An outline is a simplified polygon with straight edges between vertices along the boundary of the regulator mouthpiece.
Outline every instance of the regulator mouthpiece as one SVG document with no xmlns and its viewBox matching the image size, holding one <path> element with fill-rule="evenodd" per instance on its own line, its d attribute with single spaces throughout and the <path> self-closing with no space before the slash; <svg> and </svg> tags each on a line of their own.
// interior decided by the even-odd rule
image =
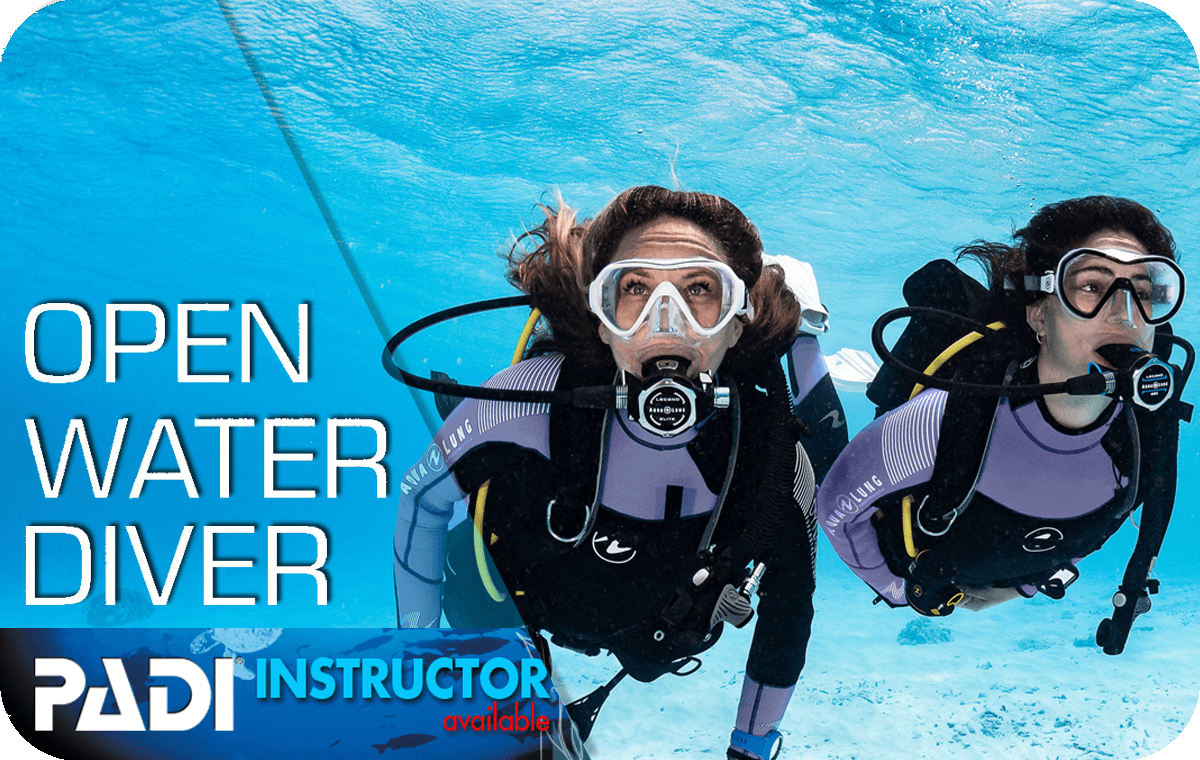
<svg viewBox="0 0 1200 760">
<path fill-rule="evenodd" d="M 1130 400 L 1137 405 L 1152 411 L 1157 410 L 1172 397 L 1174 389 L 1174 375 L 1171 367 L 1152 353 L 1132 344 L 1109 344 L 1095 350 L 1113 369 L 1106 369 L 1094 363 L 1088 367 L 1091 373 L 1101 373 L 1109 379 L 1108 395 Z"/>
</svg>

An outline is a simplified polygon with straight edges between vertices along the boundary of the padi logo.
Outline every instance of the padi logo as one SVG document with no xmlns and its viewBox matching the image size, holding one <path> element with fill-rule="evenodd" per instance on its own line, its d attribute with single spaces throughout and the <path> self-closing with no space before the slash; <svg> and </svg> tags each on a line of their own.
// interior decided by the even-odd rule
<svg viewBox="0 0 1200 760">
<path fill-rule="evenodd" d="M 215 658 L 213 682 L 197 663 L 185 658 L 149 657 L 149 677 L 154 678 L 171 678 L 184 682 L 149 686 L 148 727 L 144 720 L 123 662 L 120 658 L 101 658 L 110 686 L 87 686 L 85 672 L 75 661 L 65 658 L 35 658 L 35 677 L 62 678 L 61 685 L 34 686 L 35 731 L 54 731 L 54 706 L 72 704 L 87 692 L 75 727 L 75 731 L 185 731 L 200 725 L 212 708 L 215 731 L 233 731 L 233 658 Z M 168 711 L 168 692 L 185 688 L 189 694 L 187 705 L 173 713 Z M 102 712 L 111 686 L 116 712 Z"/>
<path fill-rule="evenodd" d="M 636 551 L 633 547 L 622 544 L 620 537 L 611 537 L 597 533 L 592 539 L 592 547 L 597 556 L 604 561 L 613 564 L 624 564 L 636 557 Z"/>
<path fill-rule="evenodd" d="M 1032 553 L 1038 553 L 1053 550 L 1064 537 L 1062 532 L 1052 527 L 1042 527 L 1032 531 L 1025 536 L 1023 544 L 1025 551 Z"/>
</svg>

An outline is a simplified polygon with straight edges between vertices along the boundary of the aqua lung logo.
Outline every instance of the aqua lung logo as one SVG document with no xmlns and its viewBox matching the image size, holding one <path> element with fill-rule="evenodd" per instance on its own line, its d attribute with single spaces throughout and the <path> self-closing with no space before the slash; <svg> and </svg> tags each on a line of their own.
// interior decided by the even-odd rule
<svg viewBox="0 0 1200 760">
<path fill-rule="evenodd" d="M 647 398 L 644 405 L 645 413 L 649 422 L 657 428 L 664 431 L 674 431 L 683 426 L 688 420 L 691 414 L 692 408 L 691 400 L 684 395 L 678 388 L 668 386 L 655 389 Z"/>
<path fill-rule="evenodd" d="M 836 498 L 836 508 L 825 521 L 827 526 L 831 528 L 837 526 L 845 516 L 858 512 L 861 505 L 872 497 L 878 489 L 884 486 L 879 476 L 873 474 L 868 480 L 863 481 L 862 485 L 847 493 L 840 494 Z"/>
<path fill-rule="evenodd" d="M 1153 410 L 1162 405 L 1170 397 L 1172 390 L 1172 377 L 1168 369 L 1158 361 L 1149 364 L 1137 373 L 1135 380 L 1136 393 L 1140 404 Z"/>
<path fill-rule="evenodd" d="M 409 494 L 429 473 L 437 473 L 443 470 L 445 466 L 445 461 L 442 452 L 436 442 L 429 447 L 420 461 L 406 473 L 401 482 L 400 488 L 403 494 Z"/>
<path fill-rule="evenodd" d="M 230 731 L 234 730 L 233 709 L 234 660 L 230 658 L 214 658 L 212 683 L 200 665 L 187 658 L 150 657 L 149 675 L 166 685 L 149 685 L 148 726 L 143 718 L 122 658 L 101 658 L 109 686 L 87 686 L 85 672 L 75 661 L 64 658 L 35 658 L 35 677 L 62 678 L 61 685 L 34 686 L 35 731 L 54 731 L 54 706 L 71 704 L 84 696 L 84 701 L 75 726 L 75 731 L 184 731 L 197 727 L 212 711 L 214 731 Z M 189 696 L 187 705 L 173 713 L 168 711 L 168 691 L 184 690 Z M 101 712 L 111 688 L 116 712 Z"/>
<path fill-rule="evenodd" d="M 849 493 L 849 496 L 853 501 L 856 507 L 869 499 L 876 490 L 884 486 L 878 475 L 872 475 L 869 480 L 864 481 L 861 485 Z"/>
<path fill-rule="evenodd" d="M 1052 527 L 1041 527 L 1030 532 L 1024 537 L 1023 547 L 1027 552 L 1034 553 L 1049 551 L 1055 548 L 1064 537 L 1061 531 Z"/>
<path fill-rule="evenodd" d="M 427 450 L 424 459 L 425 464 L 431 472 L 440 472 L 444 466 L 444 460 L 441 452 L 436 444 L 431 444 Z"/>
<path fill-rule="evenodd" d="M 473 431 L 470 418 L 466 418 L 461 425 L 459 425 L 440 441 L 441 450 L 447 457 L 464 442 L 467 436 L 473 433 Z"/>
<path fill-rule="evenodd" d="M 841 417 L 840 411 L 835 409 L 829 412 L 819 420 L 818 424 L 822 423 L 832 418 L 832 421 L 830 427 L 833 429 L 844 427 L 846 423 Z"/>
<path fill-rule="evenodd" d="M 636 550 L 631 546 L 626 545 L 619 537 L 597 534 L 593 536 L 592 547 L 597 556 L 604 561 L 613 564 L 624 564 L 636 557 Z"/>
</svg>

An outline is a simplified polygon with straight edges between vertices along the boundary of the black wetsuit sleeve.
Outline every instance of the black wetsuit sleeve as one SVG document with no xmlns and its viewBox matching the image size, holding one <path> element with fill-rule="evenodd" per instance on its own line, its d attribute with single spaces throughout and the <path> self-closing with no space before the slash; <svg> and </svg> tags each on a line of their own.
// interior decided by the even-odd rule
<svg viewBox="0 0 1200 760">
<path fill-rule="evenodd" d="M 795 683 L 804 666 L 813 613 L 812 597 L 815 587 L 816 524 L 810 486 L 806 491 L 802 481 L 813 476 L 803 471 L 809 467 L 802 452 L 798 452 L 797 491 L 801 492 L 803 503 L 795 504 L 777 542 L 766 559 L 766 570 L 759 592 L 758 616 L 746 668 L 747 676 L 764 685 L 788 688 Z"/>
<path fill-rule="evenodd" d="M 848 430 L 843 408 L 816 338 L 802 334 L 796 338 L 786 355 L 794 416 L 804 424 L 805 434 L 801 441 L 808 454 L 817 484 L 822 483 L 832 464 L 848 443 Z"/>
<path fill-rule="evenodd" d="M 794 406 L 794 415 L 811 427 L 812 435 L 803 437 L 802 442 L 809 456 L 817 483 L 822 483 L 833 463 L 849 441 L 844 411 L 830 375 L 826 374 L 800 402 Z"/>
</svg>

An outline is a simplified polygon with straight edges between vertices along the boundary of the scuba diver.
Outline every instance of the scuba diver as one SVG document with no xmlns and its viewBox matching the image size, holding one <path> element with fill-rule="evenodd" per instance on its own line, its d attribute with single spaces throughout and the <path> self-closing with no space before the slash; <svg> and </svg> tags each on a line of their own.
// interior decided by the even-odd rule
<svg viewBox="0 0 1200 760">
<path fill-rule="evenodd" d="M 906 307 L 886 314 L 875 326 L 873 341 L 886 365 L 867 391 L 881 414 L 849 443 L 823 482 L 817 501 L 818 522 L 840 557 L 891 607 L 908 605 L 924 615 L 948 615 L 958 607 L 976 610 L 1039 592 L 1058 600 L 1078 575 L 1077 562 L 1101 547 L 1139 505 L 1143 508 L 1137 544 L 1113 601 L 1113 616 L 1100 622 L 1095 641 L 1109 654 L 1121 653 L 1135 617 L 1148 610 L 1159 581 L 1150 577 L 1173 508 L 1179 423 L 1190 420 L 1191 407 L 1179 399 L 1194 357 L 1190 344 L 1172 335 L 1167 324 L 1181 306 L 1185 286 L 1171 234 L 1145 206 L 1123 198 L 1094 196 L 1046 205 L 1013 235 L 1015 246 L 979 241 L 959 249 L 959 255 L 980 261 L 988 272 L 988 290 L 946 260 L 931 262 L 905 282 Z M 900 316 L 911 319 L 891 351 L 882 342 L 883 327 Z M 1174 344 L 1187 354 L 1183 370 L 1167 364 Z"/>
<path fill-rule="evenodd" d="M 777 730 L 805 660 L 811 623 L 816 529 L 812 508 L 815 486 L 847 441 L 843 411 L 815 337 L 827 327 L 810 268 L 792 258 L 768 267 L 757 230 L 735 205 L 719 196 L 648 186 L 623 191 L 590 222 L 578 223 L 570 207 L 544 208 L 548 220 L 518 240 L 509 256 L 511 282 L 528 294 L 549 325 L 518 362 L 478 388 L 433 383 L 405 374 L 405 382 L 465 398 L 449 415 L 400 500 L 393 557 L 399 622 L 402 627 L 436 627 L 443 611 L 453 626 L 527 625 L 547 660 L 545 640 L 591 656 L 607 649 L 620 661 L 621 671 L 605 686 L 567 707 L 585 740 L 604 697 L 626 675 L 647 683 L 667 673 L 686 675 L 700 666 L 695 656 L 715 644 L 726 623 L 742 628 L 757 615 L 729 757 L 771 758 L 783 740 Z M 447 535 L 456 502 L 466 499 L 469 517 Z M 503 617 L 511 599 L 521 619 Z"/>
</svg>

